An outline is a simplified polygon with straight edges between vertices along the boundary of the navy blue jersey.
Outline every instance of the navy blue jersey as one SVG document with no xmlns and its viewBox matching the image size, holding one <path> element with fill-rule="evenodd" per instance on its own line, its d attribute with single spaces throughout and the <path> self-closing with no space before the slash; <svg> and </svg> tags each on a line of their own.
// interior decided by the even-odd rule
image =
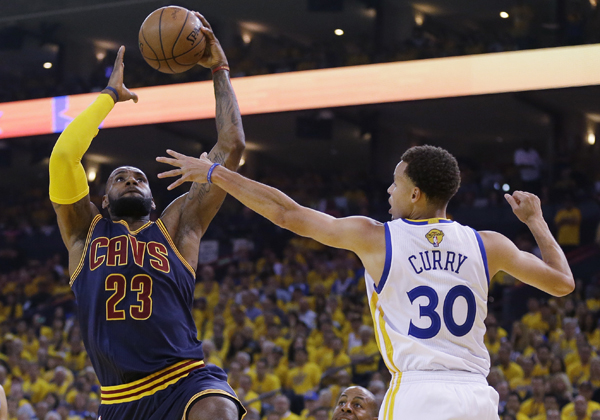
<svg viewBox="0 0 600 420">
<path fill-rule="evenodd" d="M 81 261 L 71 279 L 71 285 L 78 303 L 78 317 L 85 346 L 102 387 L 126 384 L 144 378 L 153 373 L 185 360 L 203 360 L 203 353 L 191 311 L 195 284 L 195 272 L 178 251 L 160 219 L 155 223 L 149 222 L 136 231 L 130 231 L 124 221 L 115 222 L 97 215 L 91 224 Z"/>
</svg>

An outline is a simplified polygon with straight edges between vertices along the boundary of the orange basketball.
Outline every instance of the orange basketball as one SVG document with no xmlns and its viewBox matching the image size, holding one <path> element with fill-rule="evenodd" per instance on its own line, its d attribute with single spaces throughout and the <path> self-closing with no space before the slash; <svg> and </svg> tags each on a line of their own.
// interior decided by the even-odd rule
<svg viewBox="0 0 600 420">
<path fill-rule="evenodd" d="M 167 6 L 158 9 L 151 13 L 142 23 L 139 33 L 139 48 L 144 59 L 153 68 L 164 73 L 179 73 L 184 72 L 195 66 L 203 54 L 206 46 L 206 40 L 204 35 L 200 30 L 202 23 L 193 13 L 184 8 L 176 6 Z"/>
</svg>

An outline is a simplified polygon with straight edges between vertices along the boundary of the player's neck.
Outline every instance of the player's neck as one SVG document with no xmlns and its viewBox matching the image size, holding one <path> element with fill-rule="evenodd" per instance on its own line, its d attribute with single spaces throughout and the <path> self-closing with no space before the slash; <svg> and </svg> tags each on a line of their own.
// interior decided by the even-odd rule
<svg viewBox="0 0 600 420">
<path fill-rule="evenodd" d="M 128 227 L 130 231 L 134 231 L 140 228 L 150 221 L 150 216 L 148 215 L 141 218 L 123 217 L 117 217 L 111 215 L 111 220 L 114 222 L 124 221 L 123 222 L 127 223 Z"/>
<path fill-rule="evenodd" d="M 443 219 L 447 218 L 446 211 L 446 207 L 441 208 L 425 207 L 423 208 L 415 208 L 407 219 L 415 220 L 419 220 L 439 218 Z"/>
</svg>

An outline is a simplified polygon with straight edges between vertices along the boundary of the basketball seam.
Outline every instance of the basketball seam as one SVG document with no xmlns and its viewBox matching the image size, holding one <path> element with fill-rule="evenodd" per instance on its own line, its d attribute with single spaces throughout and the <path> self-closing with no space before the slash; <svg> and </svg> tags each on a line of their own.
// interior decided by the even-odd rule
<svg viewBox="0 0 600 420">
<path fill-rule="evenodd" d="M 173 41 L 172 49 L 171 54 L 172 52 L 173 61 L 179 65 L 183 65 L 179 63 L 178 63 L 175 56 L 174 51 L 178 41 L 185 27 L 185 25 L 188 19 L 189 13 L 190 13 L 189 10 L 186 12 L 186 16 L 184 21 L 182 25 L 179 33 L 174 42 Z"/>
<path fill-rule="evenodd" d="M 156 53 L 153 49 L 150 44 L 147 40 L 144 33 L 143 26 L 141 32 L 142 32 L 142 36 L 146 44 L 150 49 L 153 53 L 155 55 L 156 59 L 152 59 L 147 57 L 142 53 L 142 55 L 145 59 L 154 61 L 158 61 L 158 68 L 155 70 L 159 70 L 161 65 L 160 62 L 161 61 L 158 57 Z"/>
<path fill-rule="evenodd" d="M 165 63 L 169 69 L 173 73 L 175 73 L 171 67 L 168 62 L 168 59 L 166 59 L 166 55 L 164 51 L 164 48 L 162 38 L 162 16 L 164 12 L 164 8 L 161 12 L 159 19 L 159 37 L 162 53 L 163 51 L 163 55 L 165 58 Z"/>
</svg>

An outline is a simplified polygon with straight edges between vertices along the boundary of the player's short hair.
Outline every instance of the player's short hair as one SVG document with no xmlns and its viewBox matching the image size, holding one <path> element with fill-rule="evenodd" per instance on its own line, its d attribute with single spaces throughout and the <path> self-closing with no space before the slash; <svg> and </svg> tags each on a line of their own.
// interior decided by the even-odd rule
<svg viewBox="0 0 600 420">
<path fill-rule="evenodd" d="M 426 196 L 428 200 L 437 204 L 444 205 L 455 195 L 459 188 L 460 184 L 460 172 L 457 161 L 447 150 L 437 147 L 428 145 L 411 147 L 402 155 L 401 160 L 407 163 L 406 174 L 410 179 Z"/>
</svg>

